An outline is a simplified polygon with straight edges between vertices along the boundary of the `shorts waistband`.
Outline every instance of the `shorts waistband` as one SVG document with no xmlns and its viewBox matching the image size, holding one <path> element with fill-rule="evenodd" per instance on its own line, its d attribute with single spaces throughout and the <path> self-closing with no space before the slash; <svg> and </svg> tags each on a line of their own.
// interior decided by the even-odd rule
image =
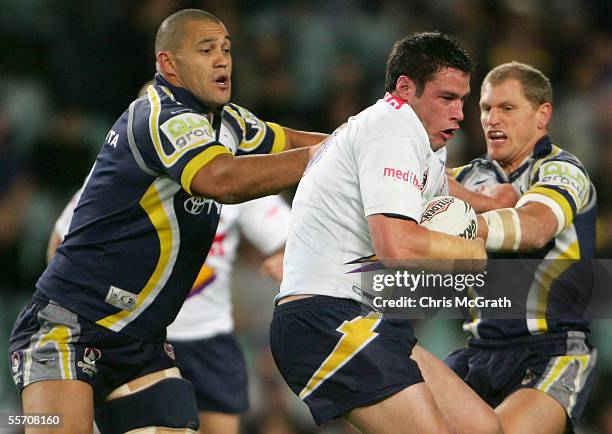
<svg viewBox="0 0 612 434">
<path fill-rule="evenodd" d="M 353 300 L 345 298 L 341 298 L 319 295 L 313 295 L 313 296 L 292 301 L 278 305 L 274 309 L 274 316 L 289 313 L 296 311 L 330 308 L 330 307 L 337 308 L 362 308 L 359 303 Z"/>
<path fill-rule="evenodd" d="M 556 333 L 546 333 L 535 335 L 522 336 L 508 339 L 482 339 L 472 337 L 468 339 L 468 346 L 473 347 L 496 347 L 500 348 L 519 345 L 526 345 L 536 343 L 579 341 L 589 342 L 589 334 L 581 331 L 566 331 L 568 332 Z"/>
</svg>

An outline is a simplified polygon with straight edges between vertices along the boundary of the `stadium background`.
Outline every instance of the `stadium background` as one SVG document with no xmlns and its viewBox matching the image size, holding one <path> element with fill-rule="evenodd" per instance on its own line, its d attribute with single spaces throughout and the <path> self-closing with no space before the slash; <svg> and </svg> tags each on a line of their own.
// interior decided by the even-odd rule
<svg viewBox="0 0 612 434">
<path fill-rule="evenodd" d="M 472 80 L 472 95 L 466 105 L 462 134 L 451 142 L 449 165 L 459 164 L 485 152 L 477 106 L 480 81 L 488 69 L 504 61 L 517 60 L 533 64 L 551 77 L 555 93 L 552 136 L 555 143 L 577 155 L 585 163 L 599 191 L 598 258 L 612 257 L 612 46 L 610 38 L 611 3 L 607 0 L 474 0 L 364 1 L 334 0 L 299 2 L 253 0 L 249 1 L 113 0 L 0 0 L 0 253 L 0 357 L 6 361 L 7 336 L 16 314 L 32 292 L 35 280 L 44 268 L 45 243 L 56 217 L 85 177 L 110 126 L 154 72 L 153 42 L 156 29 L 164 17 L 183 7 L 198 7 L 213 12 L 223 20 L 233 37 L 233 100 L 263 118 L 296 128 L 328 132 L 383 95 L 384 61 L 395 38 L 412 31 L 439 30 L 453 33 L 461 40 L 478 65 Z M 245 432 L 311 432 L 315 429 L 306 410 L 281 382 L 267 350 L 267 329 L 271 314 L 271 300 L 277 289 L 265 278 L 252 278 L 260 258 L 249 245 L 241 246 L 242 256 L 236 267 L 234 293 L 237 330 L 250 366 L 252 410 L 245 419 Z M 612 320 L 595 322 L 594 337 L 600 348 L 599 372 L 582 429 L 584 433 L 612 433 Z M 418 333 L 424 345 L 440 356 L 464 343 L 458 321 L 432 321 L 418 324 Z M 19 401 L 5 361 L 0 371 L 0 412 L 15 411 Z M 351 432 L 342 424 L 332 424 L 316 432 Z"/>
</svg>

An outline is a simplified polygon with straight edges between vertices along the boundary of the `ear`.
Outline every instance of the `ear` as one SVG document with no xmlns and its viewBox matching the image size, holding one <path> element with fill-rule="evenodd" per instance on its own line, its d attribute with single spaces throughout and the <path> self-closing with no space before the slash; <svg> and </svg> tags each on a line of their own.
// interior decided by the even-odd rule
<svg viewBox="0 0 612 434">
<path fill-rule="evenodd" d="M 158 66 L 158 70 L 164 77 L 172 82 L 177 80 L 178 76 L 174 59 L 171 52 L 167 51 L 161 51 L 156 54 L 156 62 Z"/>
<path fill-rule="evenodd" d="M 537 127 L 540 129 L 546 129 L 551 119 L 552 115 L 552 104 L 547 102 L 540 105 L 538 109 L 537 118 Z"/>
<path fill-rule="evenodd" d="M 405 75 L 401 75 L 396 82 L 395 95 L 401 99 L 407 101 L 411 103 L 416 94 L 416 85 L 409 77 Z"/>
</svg>

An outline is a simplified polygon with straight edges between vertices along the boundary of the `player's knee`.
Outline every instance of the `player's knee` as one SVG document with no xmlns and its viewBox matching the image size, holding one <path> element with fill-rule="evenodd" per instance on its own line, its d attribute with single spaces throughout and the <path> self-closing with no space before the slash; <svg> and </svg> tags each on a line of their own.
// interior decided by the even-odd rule
<svg viewBox="0 0 612 434">
<path fill-rule="evenodd" d="M 499 419 L 493 411 L 491 411 L 484 414 L 480 414 L 476 420 L 472 420 L 473 425 L 471 426 L 469 431 L 466 431 L 466 433 L 486 434 L 503 434 L 502 426 Z"/>
<path fill-rule="evenodd" d="M 199 419 L 192 384 L 181 378 L 165 378 L 146 388 L 125 396 L 107 401 L 96 408 L 95 413 L 95 419 L 101 434 L 109 434 L 130 432 L 143 434 L 168 432 L 179 433 L 193 433 L 199 428 Z"/>
</svg>

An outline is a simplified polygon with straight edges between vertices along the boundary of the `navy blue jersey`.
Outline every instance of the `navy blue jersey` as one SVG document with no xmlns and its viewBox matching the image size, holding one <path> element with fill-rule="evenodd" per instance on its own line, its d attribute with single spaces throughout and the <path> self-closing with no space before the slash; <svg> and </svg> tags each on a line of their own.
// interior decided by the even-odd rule
<svg viewBox="0 0 612 434">
<path fill-rule="evenodd" d="M 148 87 L 145 95 L 133 102 L 111 128 L 89 175 L 64 242 L 37 283 L 37 290 L 70 310 L 108 329 L 146 340 L 163 340 L 166 327 L 176 316 L 204 261 L 216 231 L 221 205 L 212 200 L 193 195 L 190 189 L 191 182 L 196 173 L 216 156 L 223 154 L 271 153 L 283 150 L 286 138 L 280 125 L 263 122 L 246 110 L 234 104 L 225 105 L 220 116 L 209 115 L 209 107 L 185 89 L 174 87 L 157 74 L 154 85 Z"/>
<path fill-rule="evenodd" d="M 501 183 L 511 183 L 520 197 L 517 206 L 532 200 L 547 204 L 558 218 L 560 231 L 548 244 L 538 251 L 522 253 L 489 253 L 491 259 L 543 259 L 533 274 L 533 279 L 528 290 L 525 319 L 509 320 L 475 318 L 464 325 L 464 329 L 475 337 L 493 339 L 562 332 L 572 330 L 589 331 L 589 322 L 575 319 L 544 319 L 547 313 L 558 311 L 571 311 L 571 306 L 558 305 L 565 303 L 575 303 L 574 298 L 565 295 L 580 292 L 580 285 L 588 285 L 592 280 L 592 271 L 587 261 L 569 261 L 580 259 L 593 259 L 595 249 L 596 193 L 585 169 L 576 157 L 552 144 L 549 137 L 545 136 L 535 145 L 533 153 L 518 169 L 509 175 L 505 173 L 498 163 L 487 158 L 479 158 L 462 167 L 451 171 L 456 180 L 472 191 L 485 191 Z"/>
</svg>

